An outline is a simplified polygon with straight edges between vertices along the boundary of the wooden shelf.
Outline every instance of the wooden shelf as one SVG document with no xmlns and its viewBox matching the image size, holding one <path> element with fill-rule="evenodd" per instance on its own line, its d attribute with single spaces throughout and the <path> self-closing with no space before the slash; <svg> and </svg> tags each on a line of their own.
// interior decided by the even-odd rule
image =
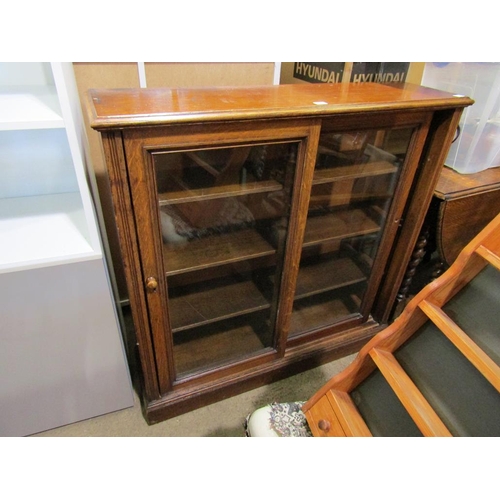
<svg viewBox="0 0 500 500">
<path fill-rule="evenodd" d="M 269 308 L 270 304 L 253 281 L 230 282 L 219 280 L 222 284 L 210 288 L 195 286 L 191 287 L 192 292 L 182 296 L 170 299 L 171 317 L 171 324 L 173 333 L 190 328 L 207 324 Z"/>
<path fill-rule="evenodd" d="M 240 360 L 272 348 L 272 337 L 267 319 L 260 312 L 251 315 L 229 319 L 225 324 L 217 323 L 204 326 L 200 329 L 195 329 L 191 331 L 185 331 L 175 336 L 174 341 L 174 354 L 177 376 L 181 378 L 196 372 L 212 369 L 232 361 Z"/>
<path fill-rule="evenodd" d="M 345 204 L 347 200 L 350 203 L 358 203 L 369 202 L 373 203 L 378 202 L 383 202 L 392 199 L 392 193 L 387 192 L 385 193 L 374 193 L 366 192 L 362 193 L 334 194 L 326 193 L 328 194 L 317 194 L 312 190 L 310 198 L 310 209 L 339 206 Z"/>
<path fill-rule="evenodd" d="M 330 240 L 335 239 L 342 239 L 367 234 L 375 233 L 381 230 L 381 227 L 372 220 L 363 209 L 344 209 L 323 215 L 311 216 L 307 219 L 303 246 L 306 247 Z"/>
<path fill-rule="evenodd" d="M 273 192 L 282 190 L 283 186 L 276 181 L 272 180 L 266 181 L 258 181 L 245 184 L 222 185 L 214 187 L 188 190 L 182 190 L 158 194 L 159 206 L 200 201 L 204 201 L 222 198 L 247 195 L 258 193 Z"/>
<path fill-rule="evenodd" d="M 397 172 L 398 168 L 389 162 L 382 161 L 357 165 L 320 169 L 316 169 L 314 173 L 313 185 L 317 184 L 326 183 L 347 179 L 350 179 L 390 174 Z"/>
<path fill-rule="evenodd" d="M 186 151 L 183 153 L 196 163 L 195 164 L 202 168 L 215 177 L 219 175 L 221 170 L 216 168 L 206 161 L 200 156 L 199 152 L 193 151 Z"/>
<path fill-rule="evenodd" d="M 357 265 L 349 257 L 337 258 L 324 258 L 316 263 L 301 265 L 298 276 L 296 288 L 295 300 L 300 299 L 335 289 L 366 281 L 367 278 Z"/>
<path fill-rule="evenodd" d="M 367 278 L 351 257 L 329 258 L 324 258 L 318 264 L 306 264 L 299 269 L 290 328 L 290 336 L 308 331 L 312 328 L 322 324 L 327 325 L 353 318 L 358 315 L 364 288 Z"/>
<path fill-rule="evenodd" d="M 291 318 L 290 329 L 290 336 L 294 336 L 309 331 L 313 328 L 318 328 L 323 326 L 330 325 L 356 317 L 362 317 L 359 313 L 360 298 L 354 295 L 335 296 L 322 301 L 319 295 L 306 298 L 300 301 L 294 303 L 294 307 Z"/>
<path fill-rule="evenodd" d="M 255 229 L 245 229 L 240 231 L 202 238 L 178 246 L 163 244 L 163 251 L 164 266 L 167 276 L 235 262 L 275 254 L 276 250 Z"/>
<path fill-rule="evenodd" d="M 347 150 L 344 152 L 342 152 L 337 148 L 332 149 L 324 144 L 320 144 L 318 147 L 318 153 L 321 155 L 332 157 L 343 160 L 348 160 L 352 158 L 353 152 L 359 152 L 359 150 Z"/>
</svg>

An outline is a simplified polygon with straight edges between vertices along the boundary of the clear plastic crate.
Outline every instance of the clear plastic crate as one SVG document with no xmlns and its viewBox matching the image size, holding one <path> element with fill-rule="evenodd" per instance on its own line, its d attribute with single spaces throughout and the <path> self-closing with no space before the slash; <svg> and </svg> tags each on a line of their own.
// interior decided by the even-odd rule
<svg viewBox="0 0 500 500">
<path fill-rule="evenodd" d="M 475 100 L 474 104 L 464 110 L 460 123 L 459 135 L 452 145 L 446 160 L 446 165 L 463 174 L 479 172 L 488 168 L 500 166 L 500 63 L 460 62 L 450 63 L 426 63 L 422 80 L 422 85 L 457 94 L 468 96 Z"/>
</svg>

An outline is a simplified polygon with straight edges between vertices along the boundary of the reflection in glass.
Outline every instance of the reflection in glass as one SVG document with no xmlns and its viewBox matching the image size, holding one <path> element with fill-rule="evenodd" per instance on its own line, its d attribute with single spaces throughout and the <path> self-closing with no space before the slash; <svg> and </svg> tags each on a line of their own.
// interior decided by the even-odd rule
<svg viewBox="0 0 500 500">
<path fill-rule="evenodd" d="M 273 328 L 276 313 L 278 277 L 288 222 L 292 184 L 298 147 L 296 142 L 152 153 L 158 192 L 159 212 L 163 243 L 163 257 L 168 289 L 170 322 L 173 335 L 175 364 L 177 377 L 216 367 L 273 348 L 275 343 Z"/>
<path fill-rule="evenodd" d="M 325 133 L 321 134 L 314 175 L 290 330 L 290 337 L 362 314 L 364 297 L 397 182 L 412 135 L 413 129 L 370 130 L 341 133 Z"/>
</svg>

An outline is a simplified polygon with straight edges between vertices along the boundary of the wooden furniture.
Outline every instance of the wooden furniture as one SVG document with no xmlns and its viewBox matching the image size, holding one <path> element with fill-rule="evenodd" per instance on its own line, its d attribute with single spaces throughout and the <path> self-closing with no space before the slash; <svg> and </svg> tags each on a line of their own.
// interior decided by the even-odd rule
<svg viewBox="0 0 500 500">
<path fill-rule="evenodd" d="M 500 411 L 500 340 L 498 336 L 500 289 L 500 214 L 478 236 L 469 243 L 449 269 L 415 296 L 396 320 L 364 346 L 350 366 L 332 379 L 302 407 L 314 436 L 498 436 L 500 431 L 498 415 Z"/>
<path fill-rule="evenodd" d="M 411 298 L 428 283 L 442 274 L 454 261 L 462 250 L 500 211 L 500 168 L 492 168 L 473 174 L 462 174 L 446 166 L 442 170 L 419 238 L 415 247 L 397 296 L 397 305 L 393 316 L 398 315 Z"/>
<path fill-rule="evenodd" d="M 395 296 L 463 107 L 471 100 L 411 85 L 303 85 L 238 88 L 93 90 L 88 95 L 89 122 L 101 135 L 107 162 L 143 377 L 145 418 L 152 423 L 355 351 L 385 325 Z"/>
<path fill-rule="evenodd" d="M 435 232 L 436 249 L 443 264 L 449 267 L 458 256 L 460 252 L 500 211 L 500 168 L 492 168 L 473 174 L 461 174 L 450 168 L 444 166 L 435 190 L 431 208 L 437 216 L 430 224 Z"/>
<path fill-rule="evenodd" d="M 71 65 L 63 63 L 0 63 L 0 315 L 1 319 L 0 336 L 2 347 L 0 354 L 0 436 L 27 435 L 120 409 L 133 405 L 133 395 L 118 322 L 87 178 L 81 110 Z"/>
</svg>

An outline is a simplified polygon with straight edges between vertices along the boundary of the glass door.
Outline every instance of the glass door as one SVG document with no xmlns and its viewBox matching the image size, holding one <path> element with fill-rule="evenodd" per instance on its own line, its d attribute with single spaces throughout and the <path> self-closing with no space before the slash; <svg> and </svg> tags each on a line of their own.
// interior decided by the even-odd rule
<svg viewBox="0 0 500 500">
<path fill-rule="evenodd" d="M 321 134 L 316 163 L 291 320 L 289 338 L 326 326 L 366 316 L 370 306 L 365 299 L 373 301 L 373 296 L 367 297 L 367 292 L 373 280 L 374 263 L 383 237 L 390 208 L 415 128 L 408 127 L 395 129 L 350 130 L 343 132 L 326 132 Z"/>
<path fill-rule="evenodd" d="M 182 379 L 195 373 L 212 369 L 274 349 L 276 345 L 274 334 L 281 272 L 299 141 L 285 141 L 223 147 L 189 148 L 152 152 L 162 239 L 163 267 L 166 277 L 170 324 L 173 340 L 173 356 L 176 379 Z"/>
</svg>

